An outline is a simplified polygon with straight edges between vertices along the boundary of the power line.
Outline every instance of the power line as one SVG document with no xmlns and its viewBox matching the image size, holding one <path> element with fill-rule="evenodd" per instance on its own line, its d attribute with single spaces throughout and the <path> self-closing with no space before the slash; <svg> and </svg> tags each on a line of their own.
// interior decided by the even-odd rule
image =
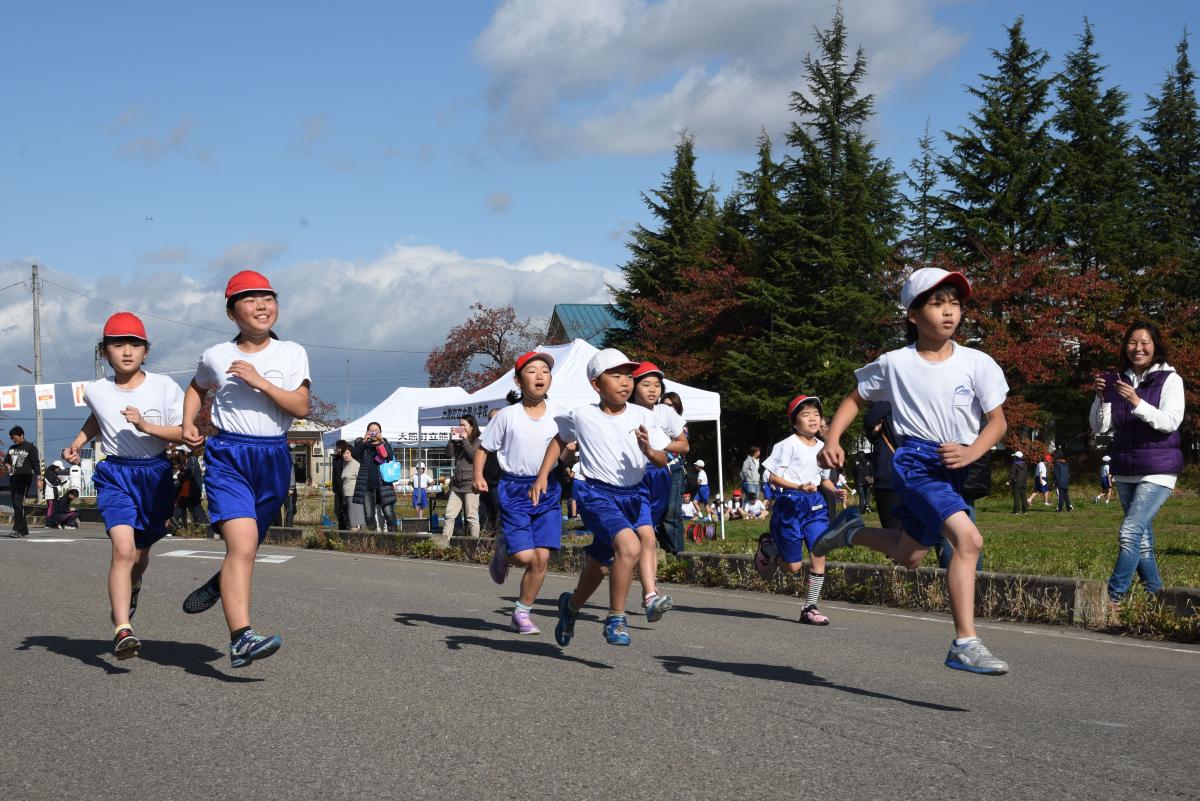
<svg viewBox="0 0 1200 801">
<path fill-rule="evenodd" d="M 431 349 L 419 350 L 365 348 L 297 342 L 304 347 L 352 352 L 409 354 L 427 355 Z M 229 331 L 216 329 L 142 311 L 137 311 L 139 315 L 153 319 L 228 336 Z M 41 278 L 42 283 L 51 285 L 80 296 L 121 310 L 134 311 L 130 307 L 88 294 L 72 288 Z"/>
</svg>

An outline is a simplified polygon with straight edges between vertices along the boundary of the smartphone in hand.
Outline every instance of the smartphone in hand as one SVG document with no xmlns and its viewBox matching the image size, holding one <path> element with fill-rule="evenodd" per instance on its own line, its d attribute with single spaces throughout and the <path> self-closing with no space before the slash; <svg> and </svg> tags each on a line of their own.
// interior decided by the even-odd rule
<svg viewBox="0 0 1200 801">
<path fill-rule="evenodd" d="M 1122 380 L 1119 373 L 1113 372 L 1107 372 L 1102 375 L 1105 381 L 1105 388 L 1103 394 L 1103 402 L 1110 403 L 1123 399 L 1117 390 L 1117 383 Z"/>
</svg>

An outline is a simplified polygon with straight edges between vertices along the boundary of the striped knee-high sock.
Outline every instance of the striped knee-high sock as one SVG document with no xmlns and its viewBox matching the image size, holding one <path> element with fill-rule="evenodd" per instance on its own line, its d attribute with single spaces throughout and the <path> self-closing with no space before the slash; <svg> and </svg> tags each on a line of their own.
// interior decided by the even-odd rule
<svg viewBox="0 0 1200 801">
<path fill-rule="evenodd" d="M 818 604 L 825 579 L 825 574 L 810 571 L 808 575 L 808 581 L 806 599 L 806 606 L 814 606 Z"/>
</svg>

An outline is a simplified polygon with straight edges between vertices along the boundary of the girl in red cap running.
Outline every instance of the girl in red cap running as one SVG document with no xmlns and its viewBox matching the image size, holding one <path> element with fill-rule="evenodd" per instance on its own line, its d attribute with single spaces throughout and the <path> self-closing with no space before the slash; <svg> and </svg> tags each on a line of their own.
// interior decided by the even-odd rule
<svg viewBox="0 0 1200 801">
<path fill-rule="evenodd" d="M 237 325 L 239 333 L 232 341 L 209 347 L 200 358 L 195 375 L 184 397 L 183 440 L 195 448 L 204 442 L 195 422 L 206 392 L 215 391 L 211 420 L 219 433 L 207 443 L 205 485 L 212 523 L 224 539 L 227 551 L 221 570 L 184 601 L 184 612 L 204 612 L 221 599 L 230 633 L 231 666 L 237 668 L 271 655 L 283 645 L 281 637 L 259 635 L 250 626 L 251 579 L 256 552 L 288 494 L 292 464 L 286 433 L 294 419 L 308 416 L 310 379 L 307 355 L 301 344 L 277 339 L 272 329 L 278 318 L 277 295 L 265 276 L 247 269 L 231 277 L 226 288 L 227 316 Z"/>
<path fill-rule="evenodd" d="M 96 463 L 94 475 L 98 507 L 112 546 L 108 585 L 114 634 L 114 652 L 119 660 L 136 656 L 141 644 L 131 627 L 152 545 L 166 534 L 166 522 L 170 519 L 175 497 L 171 464 L 165 453 L 170 444 L 182 442 L 183 393 L 177 382 L 164 375 L 146 372 L 141 368 L 151 347 L 141 320 L 127 311 L 112 315 L 104 326 L 102 339 L 97 346 L 112 367 L 115 377 L 95 380 L 85 386 L 84 399 L 91 413 L 70 445 L 63 452 L 63 457 L 74 465 L 80 463 L 80 448 L 100 436 L 106 458 Z"/>
</svg>

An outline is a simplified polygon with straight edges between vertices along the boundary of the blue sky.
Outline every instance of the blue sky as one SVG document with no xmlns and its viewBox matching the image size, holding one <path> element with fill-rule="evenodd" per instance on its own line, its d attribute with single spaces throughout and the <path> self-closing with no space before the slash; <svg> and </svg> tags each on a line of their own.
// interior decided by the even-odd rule
<svg viewBox="0 0 1200 801">
<path fill-rule="evenodd" d="M 695 133 L 701 175 L 727 190 L 753 162 L 754 138 L 762 125 L 780 142 L 789 120 L 787 92 L 802 85 L 800 60 L 812 45 L 811 27 L 827 25 L 834 5 L 826 0 L 550 2 L 165 4 L 148 2 L 8 4 L 1 13 L 0 285 L 21 280 L 36 260 L 56 284 L 133 309 L 205 328 L 227 329 L 218 290 L 233 269 L 262 268 L 282 291 L 284 335 L 315 344 L 421 352 L 436 344 L 474 301 L 515 303 L 524 314 L 547 316 L 554 302 L 603 300 L 632 223 L 648 221 L 638 194 L 657 185 L 682 127 Z M 1044 2 L 1039 4 L 895 0 L 844 2 L 852 42 L 866 48 L 879 114 L 871 130 L 883 154 L 905 167 L 928 117 L 934 131 L 957 128 L 973 105 L 962 87 L 993 68 L 989 48 L 1005 46 L 1004 26 L 1023 13 L 1028 38 L 1060 64 L 1089 15 L 1110 79 L 1130 93 L 1135 117 L 1162 80 L 1181 32 L 1200 17 L 1193 3 Z M 346 358 L 352 360 L 352 407 L 372 405 L 397 384 L 422 385 L 421 354 L 350 351 L 312 349 L 317 393 L 342 402 Z M 50 284 L 46 312 L 65 359 L 47 345 L 47 380 L 88 377 L 91 344 L 111 307 Z M 0 292 L 0 385 L 29 380 L 12 365 L 30 358 L 28 299 L 19 288 Z M 173 322 L 151 321 L 159 369 L 187 369 L 201 348 L 220 336 Z"/>
</svg>

